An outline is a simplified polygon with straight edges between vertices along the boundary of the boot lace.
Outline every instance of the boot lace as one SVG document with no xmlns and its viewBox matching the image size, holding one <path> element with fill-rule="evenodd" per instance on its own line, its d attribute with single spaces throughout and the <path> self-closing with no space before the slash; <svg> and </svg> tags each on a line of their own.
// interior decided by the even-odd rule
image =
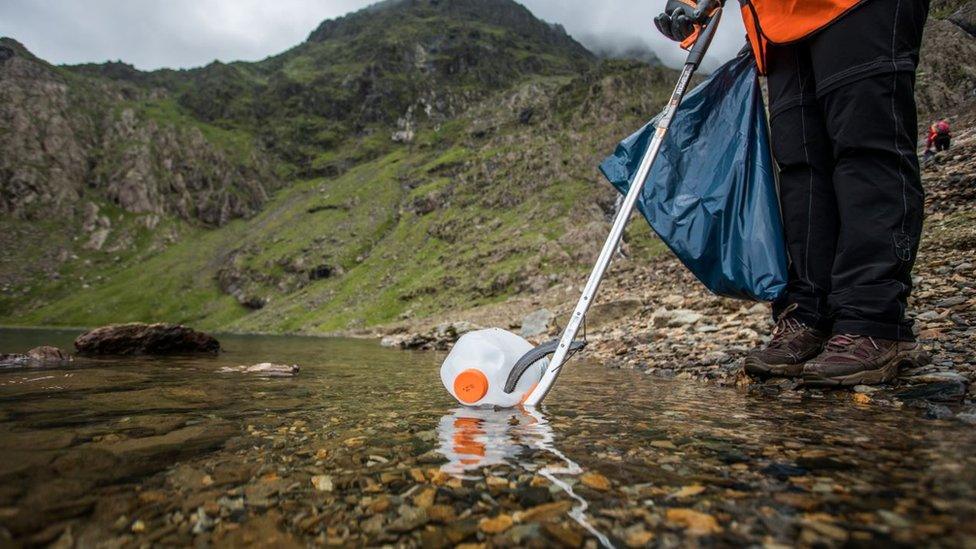
<svg viewBox="0 0 976 549">
<path fill-rule="evenodd" d="M 772 333 L 771 344 L 780 342 L 799 331 L 803 328 L 803 324 L 798 320 L 789 316 L 798 306 L 795 304 L 791 304 L 778 317 Z"/>
<path fill-rule="evenodd" d="M 867 341 L 876 351 L 881 349 L 873 337 L 848 334 L 837 334 L 830 338 L 826 346 L 827 351 L 835 353 L 847 353 L 862 358 L 868 358 L 871 354 L 867 345 L 859 345 L 858 343 L 862 341 Z"/>
<path fill-rule="evenodd" d="M 772 333 L 772 340 L 777 341 L 782 339 L 796 332 L 802 328 L 802 323 L 793 318 L 785 318 L 779 320 L 775 326 Z"/>
</svg>

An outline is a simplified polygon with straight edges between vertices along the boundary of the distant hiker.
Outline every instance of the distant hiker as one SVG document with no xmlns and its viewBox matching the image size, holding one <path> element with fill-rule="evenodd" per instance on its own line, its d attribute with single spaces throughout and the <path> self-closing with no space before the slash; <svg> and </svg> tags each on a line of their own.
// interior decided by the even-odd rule
<svg viewBox="0 0 976 549">
<path fill-rule="evenodd" d="M 951 136 L 949 123 L 944 118 L 930 126 L 926 144 L 926 153 L 933 150 L 937 152 L 946 151 L 949 149 L 951 142 Z"/>
<path fill-rule="evenodd" d="M 769 343 L 749 354 L 744 367 L 751 375 L 799 377 L 813 385 L 848 385 L 885 382 L 895 377 L 901 365 L 918 361 L 921 353 L 905 311 L 912 285 L 911 274 L 922 229 L 923 197 L 916 146 L 917 115 L 913 91 L 923 27 L 928 14 L 929 0 L 740 0 L 746 30 L 759 70 L 768 76 L 772 149 L 780 171 L 780 200 L 791 263 L 786 294 L 773 305 L 776 324 Z M 692 33 L 693 0 L 669 0 L 655 24 L 670 38 L 681 41 Z"/>
</svg>

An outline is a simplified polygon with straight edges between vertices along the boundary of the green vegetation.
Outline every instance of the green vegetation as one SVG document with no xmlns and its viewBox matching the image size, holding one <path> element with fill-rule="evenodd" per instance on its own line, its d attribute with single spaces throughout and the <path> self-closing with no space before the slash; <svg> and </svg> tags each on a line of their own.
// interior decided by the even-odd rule
<svg viewBox="0 0 976 549">
<path fill-rule="evenodd" d="M 237 129 L 226 129 L 204 122 L 193 117 L 181 108 L 171 98 L 163 99 L 149 100 L 130 105 L 148 119 L 164 124 L 180 128 L 194 128 L 200 131 L 208 142 L 231 154 L 234 159 L 241 163 L 251 162 L 255 147 L 254 138 L 250 133 Z"/>
<path fill-rule="evenodd" d="M 10 274 L 0 305 L 1 324 L 91 325 L 122 321 L 180 321 L 208 330 L 321 333 L 366 326 L 494 302 L 576 280 L 588 269 L 604 236 L 615 193 L 595 169 L 605 153 L 659 109 L 667 95 L 668 71 L 625 62 L 595 63 L 589 53 L 562 32 L 531 17 L 521 6 L 504 0 L 461 0 L 450 3 L 404 3 L 322 24 L 304 44 L 259 63 L 214 64 L 196 70 L 140 73 L 124 66 L 88 66 L 73 70 L 77 78 L 108 79 L 141 89 L 166 89 L 168 94 L 142 92 L 114 108 L 134 110 L 139 118 L 169 127 L 198 130 L 205 140 L 242 166 L 266 154 L 282 184 L 255 213 L 208 229 L 170 215 L 154 216 L 125 211 L 103 197 L 88 196 L 112 222 L 108 238 L 100 251 L 85 248 L 91 232 L 80 228 L 80 213 L 70 224 L 4 219 L 0 228 L 50 251 L 51 261 L 31 263 L 37 253 L 23 249 L 0 265 L 0 284 Z M 636 222 L 627 234 L 631 254 L 648 258 L 662 249 L 645 224 Z M 391 135 L 408 124 L 414 139 L 395 143 Z M 119 157 L 130 142 L 102 154 Z M 45 273 L 27 282 L 24 269 Z"/>
</svg>

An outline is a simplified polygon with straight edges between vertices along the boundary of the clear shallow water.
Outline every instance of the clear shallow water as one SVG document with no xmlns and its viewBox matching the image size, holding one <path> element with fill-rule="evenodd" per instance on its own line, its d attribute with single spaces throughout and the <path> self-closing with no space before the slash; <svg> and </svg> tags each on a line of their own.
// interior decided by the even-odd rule
<svg viewBox="0 0 976 549">
<path fill-rule="evenodd" d="M 218 357 L 80 359 L 61 369 L 0 371 L 0 535 L 20 543 L 212 543 L 236 545 L 243 542 L 438 545 L 477 542 L 499 545 L 651 545 L 768 543 L 836 545 L 890 543 L 947 545 L 976 544 L 976 431 L 957 424 L 921 419 L 916 411 L 854 405 L 846 393 L 768 398 L 695 384 L 659 380 L 582 361 L 571 363 L 540 412 L 476 410 L 459 407 L 439 384 L 438 369 L 443 354 L 389 351 L 370 341 L 284 337 L 221 336 L 224 352 Z M 0 352 L 21 352 L 43 343 L 70 349 L 75 331 L 0 330 Z M 238 373 L 220 373 L 219 368 L 267 361 L 302 365 L 294 379 L 262 379 Z"/>
</svg>

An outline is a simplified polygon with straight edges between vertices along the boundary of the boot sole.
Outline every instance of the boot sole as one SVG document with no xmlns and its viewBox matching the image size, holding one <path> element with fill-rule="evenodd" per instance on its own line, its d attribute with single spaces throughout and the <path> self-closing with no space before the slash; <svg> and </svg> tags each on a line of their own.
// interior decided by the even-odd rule
<svg viewBox="0 0 976 549">
<path fill-rule="evenodd" d="M 768 364 L 753 356 L 749 356 L 744 359 L 743 365 L 745 373 L 751 377 L 764 378 L 796 378 L 801 377 L 804 363 L 786 365 L 782 364 Z"/>
<path fill-rule="evenodd" d="M 813 388 L 849 387 L 857 385 L 876 385 L 886 383 L 897 378 L 901 367 L 910 368 L 925 365 L 928 361 L 927 356 L 919 349 L 901 352 L 881 368 L 873 370 L 867 370 L 844 376 L 828 377 L 812 373 L 803 372 L 802 377 L 802 386 Z"/>
</svg>

